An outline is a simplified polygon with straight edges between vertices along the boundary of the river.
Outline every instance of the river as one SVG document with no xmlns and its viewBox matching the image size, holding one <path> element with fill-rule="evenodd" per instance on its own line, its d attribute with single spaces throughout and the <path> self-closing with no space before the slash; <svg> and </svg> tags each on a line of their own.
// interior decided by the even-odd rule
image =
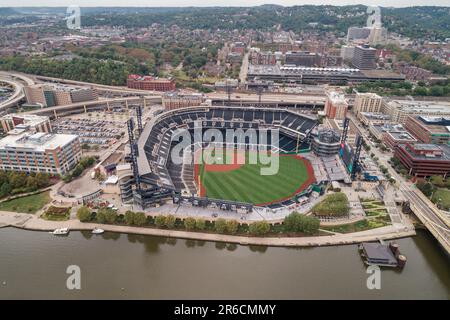
<svg viewBox="0 0 450 320">
<path fill-rule="evenodd" d="M 417 236 L 398 240 L 401 252 L 407 256 L 408 261 L 404 270 L 381 269 L 381 290 L 368 290 L 366 284 L 368 275 L 355 245 L 309 248 L 260 247 L 112 233 L 93 235 L 88 232 L 72 232 L 66 237 L 57 237 L 44 232 L 28 231 L 4 227 L 0 232 L 0 299 L 91 299 L 95 298 L 108 299 L 335 299 L 450 299 L 450 259 L 427 232 L 419 231 Z M 78 265 L 81 271 L 81 290 L 70 290 L 66 289 L 67 269 L 68 265 Z"/>
</svg>

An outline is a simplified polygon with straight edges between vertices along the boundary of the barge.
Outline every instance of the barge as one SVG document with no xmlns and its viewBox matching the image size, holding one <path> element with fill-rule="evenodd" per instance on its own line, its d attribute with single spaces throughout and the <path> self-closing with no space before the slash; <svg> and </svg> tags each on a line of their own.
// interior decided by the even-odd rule
<svg viewBox="0 0 450 320">
<path fill-rule="evenodd" d="M 363 260 L 366 265 L 375 265 L 385 267 L 404 268 L 407 260 L 406 256 L 400 253 L 399 246 L 397 243 L 393 242 L 386 244 L 380 241 L 379 243 L 365 242 L 367 243 L 361 243 L 358 247 L 361 256 Z"/>
</svg>

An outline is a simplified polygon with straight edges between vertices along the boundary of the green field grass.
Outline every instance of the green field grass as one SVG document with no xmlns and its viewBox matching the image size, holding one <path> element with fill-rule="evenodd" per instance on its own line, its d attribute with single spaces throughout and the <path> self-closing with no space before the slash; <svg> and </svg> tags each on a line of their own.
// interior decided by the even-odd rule
<svg viewBox="0 0 450 320">
<path fill-rule="evenodd" d="M 210 171 L 204 172 L 204 167 L 200 165 L 201 184 L 206 190 L 206 196 L 210 198 L 229 200 L 257 204 L 261 204 L 279 200 L 289 197 L 294 194 L 299 187 L 309 179 L 307 168 L 302 161 L 292 156 L 279 156 L 279 171 L 274 175 L 260 175 L 261 164 L 248 164 L 248 152 L 246 155 L 247 163 L 235 170 L 222 172 Z"/>
<path fill-rule="evenodd" d="M 0 203 L 0 211 L 10 211 L 22 213 L 35 213 L 46 205 L 51 200 L 49 191 L 44 192 L 15 199 L 6 201 Z"/>
</svg>

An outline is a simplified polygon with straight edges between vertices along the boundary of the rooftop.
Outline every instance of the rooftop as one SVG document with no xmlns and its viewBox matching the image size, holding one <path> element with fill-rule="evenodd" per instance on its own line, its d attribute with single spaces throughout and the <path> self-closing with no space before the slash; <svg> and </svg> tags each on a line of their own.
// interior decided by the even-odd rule
<svg viewBox="0 0 450 320">
<path fill-rule="evenodd" d="M 450 114 L 450 102 L 432 101 L 425 101 L 403 100 L 393 100 L 388 103 L 388 105 L 402 111 L 410 113 L 419 113 L 423 112 L 424 114 L 431 113 L 441 113 L 444 115 Z"/>
<path fill-rule="evenodd" d="M 0 149 L 21 149 L 27 151 L 43 152 L 46 150 L 53 150 L 59 147 L 62 147 L 66 145 L 79 137 L 75 135 L 63 134 L 51 134 L 39 132 L 34 134 L 26 133 L 27 132 L 19 134 L 13 135 L 8 135 L 0 140 Z"/>
<path fill-rule="evenodd" d="M 430 144 L 418 143 L 412 144 L 406 143 L 408 144 L 399 144 L 398 147 L 408 152 L 411 157 L 417 160 L 424 160 L 445 161 L 450 161 L 450 147 L 446 145 L 442 145 Z M 420 154 L 415 152 L 422 152 L 425 154 Z"/>
<path fill-rule="evenodd" d="M 12 121 L 15 119 L 19 120 L 23 120 L 23 124 L 31 126 L 34 126 L 40 124 L 49 120 L 49 117 L 29 114 L 7 114 L 2 117 L 2 120 Z"/>
</svg>

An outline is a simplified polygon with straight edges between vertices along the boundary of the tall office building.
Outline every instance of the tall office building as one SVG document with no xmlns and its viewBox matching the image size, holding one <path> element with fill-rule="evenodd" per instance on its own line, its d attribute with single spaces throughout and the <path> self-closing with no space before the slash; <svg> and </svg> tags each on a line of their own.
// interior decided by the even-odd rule
<svg viewBox="0 0 450 320">
<path fill-rule="evenodd" d="M 363 70 L 368 70 L 377 68 L 376 67 L 375 59 L 376 53 L 376 49 L 371 47 L 367 45 L 362 45 L 364 46 L 359 46 L 355 47 L 352 61 L 352 65 L 356 68 Z"/>
</svg>

